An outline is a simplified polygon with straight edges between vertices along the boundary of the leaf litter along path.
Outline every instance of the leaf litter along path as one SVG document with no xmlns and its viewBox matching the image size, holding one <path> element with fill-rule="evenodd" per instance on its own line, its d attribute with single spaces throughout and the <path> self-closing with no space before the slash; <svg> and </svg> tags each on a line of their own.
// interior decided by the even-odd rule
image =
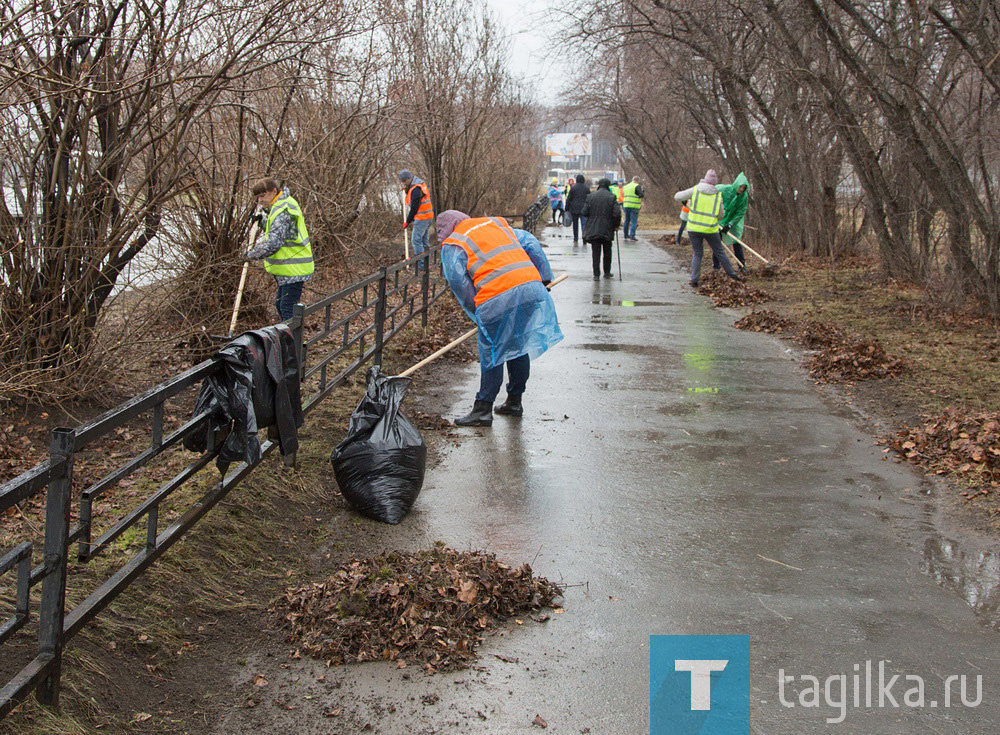
<svg viewBox="0 0 1000 735">
<path fill-rule="evenodd" d="M 460 552 L 441 545 L 415 553 L 391 552 L 373 558 L 348 560 L 326 580 L 289 589 L 275 608 L 289 630 L 289 640 L 298 646 L 297 651 L 327 661 L 329 665 L 380 660 L 396 661 L 401 668 L 411 663 L 421 665 L 427 673 L 466 667 L 475 657 L 483 634 L 501 621 L 548 606 L 562 594 L 562 589 L 545 578 L 534 576 L 528 563 L 514 568 L 483 552 Z M 549 618 L 544 615 L 535 618 L 541 623 Z"/>
<path fill-rule="evenodd" d="M 819 383 L 838 383 L 889 378 L 898 374 L 906 368 L 905 360 L 887 353 L 878 341 L 845 332 L 832 325 L 813 321 L 803 322 L 785 318 L 770 310 L 753 311 L 735 322 L 733 326 L 745 330 L 783 335 L 806 347 L 817 350 L 807 361 L 806 365 L 812 378 Z"/>
</svg>

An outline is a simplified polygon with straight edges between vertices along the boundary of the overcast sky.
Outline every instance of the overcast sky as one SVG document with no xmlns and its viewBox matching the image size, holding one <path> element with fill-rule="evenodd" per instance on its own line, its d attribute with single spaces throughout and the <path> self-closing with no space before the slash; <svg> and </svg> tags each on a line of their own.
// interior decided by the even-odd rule
<svg viewBox="0 0 1000 735">
<path fill-rule="evenodd" d="M 547 16 L 547 10 L 557 4 L 547 0 L 486 0 L 494 13 L 507 28 L 511 38 L 511 68 L 517 75 L 533 80 L 540 80 L 534 87 L 538 93 L 538 101 L 544 104 L 554 104 L 561 88 L 561 74 L 552 58 L 547 58 L 545 54 L 554 48 L 556 31 L 553 20 Z"/>
</svg>

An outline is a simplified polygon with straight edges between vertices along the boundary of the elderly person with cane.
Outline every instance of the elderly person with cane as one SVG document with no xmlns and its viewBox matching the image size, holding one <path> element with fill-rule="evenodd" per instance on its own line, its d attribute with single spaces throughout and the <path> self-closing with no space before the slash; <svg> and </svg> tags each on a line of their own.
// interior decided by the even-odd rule
<svg viewBox="0 0 1000 735">
<path fill-rule="evenodd" d="M 523 413 L 522 400 L 530 370 L 530 362 L 562 339 L 555 308 L 546 286 L 552 279 L 551 269 L 538 241 L 529 232 L 513 229 L 503 218 L 491 217 L 473 218 L 454 209 L 438 214 L 436 225 L 437 238 L 442 245 L 442 265 L 446 279 L 457 300 L 470 318 L 477 324 L 481 377 L 472 412 L 454 421 L 458 426 L 492 426 L 493 405 L 502 384 L 506 364 L 508 377 L 506 402 L 497 408 L 496 413 L 518 417 Z"/>
</svg>

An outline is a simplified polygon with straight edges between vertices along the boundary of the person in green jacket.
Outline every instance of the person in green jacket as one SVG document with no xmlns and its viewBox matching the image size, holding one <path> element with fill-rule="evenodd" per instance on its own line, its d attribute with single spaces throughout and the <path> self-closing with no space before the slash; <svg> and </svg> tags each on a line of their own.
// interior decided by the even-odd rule
<svg viewBox="0 0 1000 735">
<path fill-rule="evenodd" d="M 720 185 L 716 188 L 722 194 L 724 209 L 724 215 L 719 223 L 722 242 L 731 248 L 738 259 L 740 272 L 746 273 L 745 253 L 742 246 L 731 237 L 743 239 L 744 221 L 749 201 L 749 185 L 748 180 L 744 173 L 740 172 L 736 177 L 733 183 L 728 185 Z M 717 270 L 722 267 L 713 253 L 713 268 Z"/>
</svg>

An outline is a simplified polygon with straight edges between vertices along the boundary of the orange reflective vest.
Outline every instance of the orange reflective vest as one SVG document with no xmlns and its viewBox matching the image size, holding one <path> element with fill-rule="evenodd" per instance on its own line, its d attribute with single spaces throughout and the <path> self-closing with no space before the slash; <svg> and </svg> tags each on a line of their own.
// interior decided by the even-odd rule
<svg viewBox="0 0 1000 735">
<path fill-rule="evenodd" d="M 417 181 L 407 190 L 406 197 L 406 206 L 408 211 L 412 204 L 412 193 L 415 188 L 419 188 L 423 194 L 416 214 L 413 220 L 429 220 L 434 218 L 434 213 L 428 187 L 424 181 Z"/>
<path fill-rule="evenodd" d="M 507 222 L 499 218 L 485 217 L 468 219 L 459 223 L 443 244 L 461 247 L 465 251 L 468 259 L 467 269 L 476 290 L 474 303 L 477 307 L 489 299 L 521 284 L 533 281 L 541 281 L 541 276 Z"/>
</svg>

